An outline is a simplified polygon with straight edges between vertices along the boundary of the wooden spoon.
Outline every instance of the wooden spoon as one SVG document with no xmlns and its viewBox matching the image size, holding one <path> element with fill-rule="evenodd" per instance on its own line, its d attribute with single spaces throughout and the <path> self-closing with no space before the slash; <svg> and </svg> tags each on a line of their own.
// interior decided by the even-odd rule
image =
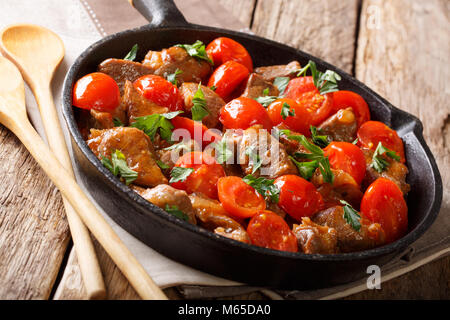
<svg viewBox="0 0 450 320">
<path fill-rule="evenodd" d="M 156 285 L 136 259 L 123 243 L 77 184 L 71 174 L 61 165 L 48 147 L 32 126 L 27 117 L 25 103 L 24 82 L 18 69 L 6 58 L 0 57 L 0 122 L 12 131 L 22 142 L 63 195 L 69 202 L 82 220 L 112 259 L 140 296 L 144 299 L 168 299 L 161 289 Z"/>
<path fill-rule="evenodd" d="M 73 171 L 69 155 L 52 96 L 50 84 L 54 73 L 64 56 L 64 45 L 60 38 L 48 29 L 33 25 L 21 24 L 6 27 L 0 34 L 0 49 L 4 56 L 14 62 L 21 72 L 25 80 L 32 90 L 36 98 L 40 111 L 50 148 L 67 171 L 74 177 Z M 100 299 L 105 298 L 106 292 L 99 264 L 96 255 L 95 250 L 88 231 L 67 200 L 63 197 L 66 213 L 82 276 L 88 299 Z"/>
</svg>

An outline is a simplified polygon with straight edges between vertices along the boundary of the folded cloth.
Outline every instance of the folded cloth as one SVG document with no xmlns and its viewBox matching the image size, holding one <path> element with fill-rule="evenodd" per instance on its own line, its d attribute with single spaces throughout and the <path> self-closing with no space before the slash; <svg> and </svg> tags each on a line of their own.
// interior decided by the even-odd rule
<svg viewBox="0 0 450 320">
<path fill-rule="evenodd" d="M 32 23 L 41 25 L 55 31 L 62 39 L 66 48 L 66 56 L 55 76 L 52 86 L 56 106 L 61 106 L 61 94 L 63 79 L 69 68 L 79 54 L 88 46 L 106 35 L 145 24 L 146 20 L 124 0 L 67 0 L 63 2 L 59 0 L 18 0 L 12 1 L 0 0 L 0 15 L 1 27 L 14 23 Z M 248 286 L 201 272 L 168 259 L 145 245 L 113 222 L 101 208 L 97 206 L 111 226 L 159 286 L 163 288 L 177 286 L 185 297 L 189 299 L 232 296 L 260 291 L 271 299 L 297 299 L 340 298 L 366 289 L 366 279 L 336 287 L 309 291 L 273 291 L 262 288 Z M 441 212 L 437 220 L 424 236 L 390 263 L 382 268 L 382 281 L 393 278 L 449 253 L 450 249 L 450 212 Z M 245 26 L 218 3 L 198 0 L 177 0 L 177 4 L 189 22 L 237 30 L 244 30 Z M 37 131 L 45 138 L 39 112 L 30 90 L 26 88 L 26 97 L 28 113 Z M 70 142 L 64 121 L 61 121 L 65 132 L 66 140 L 70 147 Z M 79 178 L 79 170 L 74 162 L 75 175 Z M 77 179 L 82 187 L 81 179 Z"/>
</svg>

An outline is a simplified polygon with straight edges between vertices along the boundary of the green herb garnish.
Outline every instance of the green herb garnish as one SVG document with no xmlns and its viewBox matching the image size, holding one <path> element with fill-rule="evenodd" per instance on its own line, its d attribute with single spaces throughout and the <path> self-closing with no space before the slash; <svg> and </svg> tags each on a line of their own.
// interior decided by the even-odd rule
<svg viewBox="0 0 450 320">
<path fill-rule="evenodd" d="M 268 179 L 261 177 L 257 178 L 250 174 L 244 177 L 243 181 L 251 186 L 259 193 L 266 198 L 270 199 L 271 202 L 275 204 L 279 202 L 280 189 L 274 184 L 275 179 Z"/>
<path fill-rule="evenodd" d="M 161 168 L 161 169 L 166 170 L 170 168 L 168 165 L 163 162 L 159 160 L 156 160 L 157 165 Z"/>
<path fill-rule="evenodd" d="M 290 78 L 288 77 L 276 77 L 273 82 L 273 86 L 274 85 L 278 88 L 279 92 L 279 96 L 281 99 L 281 97 L 284 93 L 287 86 L 290 80 Z"/>
<path fill-rule="evenodd" d="M 297 76 L 305 76 L 308 69 L 310 69 L 312 74 L 314 84 L 319 91 L 321 95 L 339 90 L 338 87 L 337 82 L 341 80 L 341 76 L 334 71 L 328 70 L 324 73 L 318 71 L 315 62 L 310 60 L 306 66 L 298 70 L 293 71 L 297 72 Z"/>
<path fill-rule="evenodd" d="M 186 44 L 179 44 L 175 46 L 180 47 L 186 50 L 189 55 L 198 59 L 207 61 L 208 62 L 213 66 L 213 62 L 209 57 L 206 52 L 205 46 L 202 41 L 198 40 L 193 44 L 192 45 Z"/>
<path fill-rule="evenodd" d="M 380 141 L 373 155 L 371 164 L 370 166 L 380 173 L 386 170 L 389 165 L 388 161 L 381 156 L 385 155 L 397 161 L 401 160 L 400 159 L 400 155 L 399 157 L 396 152 L 387 148 L 383 146 L 381 142 Z"/>
<path fill-rule="evenodd" d="M 120 177 L 124 180 L 126 185 L 128 185 L 138 178 L 138 173 L 128 167 L 124 154 L 119 150 L 114 150 L 111 155 L 111 159 L 103 156 L 101 160 L 102 164 L 116 176 Z"/>
<path fill-rule="evenodd" d="M 113 120 L 114 126 L 117 127 L 123 127 L 124 125 L 120 119 L 116 117 L 114 117 Z"/>
<path fill-rule="evenodd" d="M 259 103 L 264 107 L 266 108 L 273 102 L 279 98 L 276 96 L 259 96 L 261 97 L 257 97 L 255 100 Z"/>
<path fill-rule="evenodd" d="M 186 179 L 194 170 L 193 168 L 175 167 L 174 167 L 171 172 L 170 174 L 171 178 L 169 182 L 170 183 L 178 182 L 182 182 L 186 180 Z"/>
<path fill-rule="evenodd" d="M 324 148 L 328 146 L 329 142 L 329 137 L 326 135 L 318 135 L 318 131 L 321 131 L 314 126 L 310 126 L 311 136 L 312 139 L 315 144 L 322 148 Z"/>
<path fill-rule="evenodd" d="M 233 155 L 233 151 L 227 148 L 227 133 L 225 133 L 221 140 L 212 144 L 212 146 L 215 150 L 215 155 L 216 161 L 220 164 L 222 164 L 227 163 L 228 159 L 232 157 Z"/>
<path fill-rule="evenodd" d="M 319 164 L 317 160 L 312 161 L 302 162 L 297 161 L 294 157 L 290 156 L 289 155 L 290 158 L 296 166 L 299 172 L 299 173 L 304 179 L 309 180 L 313 175 L 315 171 L 319 166 Z"/>
<path fill-rule="evenodd" d="M 177 86 L 178 84 L 178 82 L 176 78 L 178 75 L 183 73 L 183 71 L 177 68 L 174 73 L 170 74 L 166 76 L 166 79 L 174 85 Z"/>
<path fill-rule="evenodd" d="M 252 146 L 248 146 L 245 150 L 245 156 L 246 154 L 249 158 L 249 165 L 251 165 L 253 167 L 251 175 L 252 174 L 253 174 L 261 167 L 262 163 L 262 161 L 258 153 L 257 152 L 257 146 L 253 145 Z"/>
<path fill-rule="evenodd" d="M 343 209 L 344 211 L 343 217 L 348 224 L 355 230 L 359 232 L 361 228 L 360 218 L 361 220 L 361 218 L 358 212 L 347 202 L 343 200 L 340 200 L 340 203 L 344 205 Z"/>
<path fill-rule="evenodd" d="M 192 120 L 197 121 L 202 121 L 203 118 L 209 115 L 209 111 L 207 109 L 207 104 L 203 92 L 201 88 L 201 84 L 199 84 L 198 89 L 192 98 L 193 106 L 191 109 L 192 116 Z"/>
<path fill-rule="evenodd" d="M 175 205 L 171 206 L 167 204 L 166 203 L 165 210 L 165 211 L 183 220 L 188 221 L 189 221 L 189 217 Z"/>
<path fill-rule="evenodd" d="M 216 91 L 217 87 L 214 85 L 213 85 L 209 88 L 211 89 L 209 90 Z"/>
<path fill-rule="evenodd" d="M 136 58 L 137 53 L 139 46 L 138 48 L 138 44 L 135 44 L 125 57 L 124 60 L 134 61 Z"/>
<path fill-rule="evenodd" d="M 162 139 L 171 142 L 172 130 L 174 128 L 172 124 L 169 120 L 172 119 L 184 111 L 175 111 L 170 113 L 158 114 L 154 114 L 135 118 L 135 122 L 131 124 L 131 126 L 140 129 L 150 137 L 153 142 L 155 137 L 155 136 L 158 131 Z"/>
<path fill-rule="evenodd" d="M 290 107 L 285 101 L 282 106 L 281 113 L 282 119 L 284 120 L 289 116 L 295 116 L 295 110 Z"/>
</svg>

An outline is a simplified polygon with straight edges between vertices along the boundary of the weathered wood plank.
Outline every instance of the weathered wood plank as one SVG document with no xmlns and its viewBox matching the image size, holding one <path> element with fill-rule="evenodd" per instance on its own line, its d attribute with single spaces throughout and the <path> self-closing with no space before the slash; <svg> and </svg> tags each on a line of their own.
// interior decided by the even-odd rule
<svg viewBox="0 0 450 320">
<path fill-rule="evenodd" d="M 356 63 L 356 76 L 395 105 L 419 117 L 423 121 L 425 138 L 437 160 L 444 184 L 444 196 L 441 212 L 450 212 L 450 108 L 448 103 L 450 96 L 447 83 L 450 78 L 450 44 L 448 32 L 450 25 L 449 15 L 450 9 L 450 2 L 443 0 L 422 1 L 396 0 L 379 1 L 375 0 L 367 0 L 363 2 Z M 450 277 L 449 258 L 447 257 L 383 284 L 381 290 L 368 291 L 352 296 L 352 298 L 386 298 L 448 298 L 450 287 L 448 280 Z"/>
<path fill-rule="evenodd" d="M 236 18 L 246 26 L 244 27 L 250 28 L 251 21 L 253 12 L 256 2 L 256 0 L 218 0 L 216 1 Z M 224 27 L 227 28 L 227 26 Z"/>
<path fill-rule="evenodd" d="M 256 7 L 252 29 L 255 33 L 273 40 L 284 43 L 312 54 L 337 66 L 350 73 L 352 69 L 355 45 L 355 38 L 357 22 L 358 0 L 323 0 L 319 1 L 299 0 L 294 1 L 284 0 L 259 0 Z"/>
<path fill-rule="evenodd" d="M 8 130 L 0 124 L 0 185 L 2 189 L 0 196 L 0 299 L 44 299 L 48 298 L 59 270 L 69 239 L 69 231 L 60 195 L 41 169 L 16 137 Z"/>
</svg>

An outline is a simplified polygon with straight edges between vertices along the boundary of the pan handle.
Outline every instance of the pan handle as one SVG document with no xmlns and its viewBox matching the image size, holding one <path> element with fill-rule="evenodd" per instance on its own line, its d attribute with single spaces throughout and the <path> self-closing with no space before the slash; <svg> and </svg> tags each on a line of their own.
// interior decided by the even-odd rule
<svg viewBox="0 0 450 320">
<path fill-rule="evenodd" d="M 153 27 L 176 26 L 181 26 L 190 24 L 186 20 L 183 15 L 176 6 L 173 0 L 128 0 L 150 23 L 149 25 Z"/>
</svg>

